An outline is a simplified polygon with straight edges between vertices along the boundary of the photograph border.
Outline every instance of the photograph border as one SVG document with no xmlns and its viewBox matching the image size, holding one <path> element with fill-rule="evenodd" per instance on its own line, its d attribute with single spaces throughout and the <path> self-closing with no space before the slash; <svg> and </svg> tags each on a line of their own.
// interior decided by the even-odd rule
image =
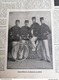
<svg viewBox="0 0 59 80">
<path fill-rule="evenodd" d="M 9 12 L 21 12 L 22 10 L 22 12 L 35 11 L 50 11 L 51 15 L 51 26 L 52 34 L 51 32 L 52 38 L 52 56 L 53 60 L 52 58 L 53 64 L 54 66 L 54 57 L 53 53 L 54 51 L 53 46 L 54 46 L 53 42 L 54 44 L 53 38 L 54 40 L 53 35 L 53 24 L 52 19 L 53 21 L 52 13 L 51 9 L 46 10 L 48 9 L 41 10 L 43 9 L 33 9 L 35 10 L 31 9 L 33 10 L 29 9 L 31 10 L 23 9 L 19 10 L 15 9 L 17 10 L 11 9 L 10 9 L 6 12 L 8 13 L 7 18 L 7 39 L 6 43 L 7 41 L 6 45 L 7 43 L 6 51 L 6 55 L 7 57 L 8 46 L 8 30 L 9 18 Z M 23 71 L 27 72 L 28 71 L 51 71 L 52 70 L 53 72 L 54 67 L 53 65 L 53 69 L 7 69 L 7 65 L 6 68 L 7 72 L 8 70 L 12 71 L 10 70 L 17 71 L 21 71 L 19 72 Z M 7 63 L 7 58 L 6 59 L 6 65 Z"/>
</svg>

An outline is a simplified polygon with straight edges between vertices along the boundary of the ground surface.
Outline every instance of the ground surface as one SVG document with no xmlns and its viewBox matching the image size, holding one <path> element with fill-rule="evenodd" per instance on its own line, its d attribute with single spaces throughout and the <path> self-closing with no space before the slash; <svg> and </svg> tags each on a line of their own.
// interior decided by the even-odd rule
<svg viewBox="0 0 59 80">
<path fill-rule="evenodd" d="M 9 60 L 7 64 L 7 68 L 10 69 L 52 69 L 53 67 L 52 59 L 51 57 L 51 62 L 50 63 L 46 61 L 45 60 L 41 61 L 40 60 L 36 54 L 32 52 L 32 54 L 31 52 L 29 56 L 26 60 L 22 61 L 18 60 L 18 61 L 13 62 Z"/>
</svg>

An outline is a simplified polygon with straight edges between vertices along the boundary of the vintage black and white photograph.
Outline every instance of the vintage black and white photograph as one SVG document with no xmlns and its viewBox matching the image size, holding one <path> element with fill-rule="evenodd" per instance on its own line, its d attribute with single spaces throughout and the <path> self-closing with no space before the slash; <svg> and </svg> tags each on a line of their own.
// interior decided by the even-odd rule
<svg viewBox="0 0 59 80">
<path fill-rule="evenodd" d="M 54 4 L 55 6 L 59 6 L 59 0 L 54 0 Z"/>
<path fill-rule="evenodd" d="M 52 44 L 52 32 L 51 13 L 50 11 L 11 11 L 9 12 L 8 25 L 8 43 L 7 58 L 7 69 L 53 69 L 53 59 L 52 55 L 53 57 Z"/>
</svg>

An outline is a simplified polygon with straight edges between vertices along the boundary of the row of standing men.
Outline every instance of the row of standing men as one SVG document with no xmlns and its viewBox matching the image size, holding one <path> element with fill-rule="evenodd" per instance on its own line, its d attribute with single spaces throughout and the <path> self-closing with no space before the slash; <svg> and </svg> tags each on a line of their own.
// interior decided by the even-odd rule
<svg viewBox="0 0 59 80">
<path fill-rule="evenodd" d="M 14 47 L 17 43 L 19 43 L 19 42 L 22 37 L 23 42 L 25 40 L 28 43 L 29 39 L 31 40 L 32 45 L 34 46 L 32 47 L 32 51 L 35 51 L 36 46 L 38 45 L 36 43 L 37 43 L 37 41 L 40 43 L 41 42 L 44 45 L 44 48 L 45 48 L 45 54 L 44 53 L 42 55 L 43 55 L 42 59 L 45 60 L 49 62 L 51 61 L 51 58 L 50 58 L 50 53 L 49 53 L 48 36 L 51 33 L 51 31 L 49 27 L 47 24 L 45 24 L 45 22 L 44 22 L 44 17 L 40 17 L 40 22 L 41 22 L 41 25 L 40 25 L 36 22 L 36 17 L 32 17 L 32 22 L 34 23 L 30 27 L 28 26 L 29 25 L 29 20 L 25 20 L 25 22 L 24 23 L 25 25 L 20 28 L 19 24 L 20 24 L 20 20 L 17 20 L 15 21 L 15 26 L 11 27 L 9 30 L 9 35 L 8 36 L 10 37 L 8 38 L 9 40 L 8 40 L 10 45 L 10 42 L 12 42 L 12 47 Z M 12 52 L 12 50 L 11 51 L 13 54 L 12 54 L 13 59 L 15 61 L 17 59 L 17 53 L 19 49 L 19 46 L 16 46 L 14 52 Z M 20 56 L 20 59 L 22 59 L 22 55 Z M 30 44 L 29 45 L 30 45 Z M 43 46 L 42 47 L 43 47 Z M 42 48 L 43 49 L 43 48 Z M 10 49 L 9 49 L 10 50 Z"/>
</svg>

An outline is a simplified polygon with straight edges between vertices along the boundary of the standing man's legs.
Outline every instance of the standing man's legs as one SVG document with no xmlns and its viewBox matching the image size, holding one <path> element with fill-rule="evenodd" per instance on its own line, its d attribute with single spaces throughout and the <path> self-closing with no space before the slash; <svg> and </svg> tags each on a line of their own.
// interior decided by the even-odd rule
<svg viewBox="0 0 59 80">
<path fill-rule="evenodd" d="M 35 51 L 36 46 L 35 42 L 37 38 L 38 37 L 33 37 L 32 39 L 31 37 L 31 42 L 33 46 L 32 51 Z"/>
<path fill-rule="evenodd" d="M 13 59 L 15 59 L 16 61 L 17 57 L 17 54 L 19 50 L 19 44 L 18 43 L 20 42 L 15 41 L 13 42 L 12 43 L 12 47 L 13 47 L 12 51 L 12 55 Z"/>
<path fill-rule="evenodd" d="M 23 44 L 21 45 L 21 49 L 19 50 L 19 60 L 22 60 L 24 58 L 24 56 L 27 57 L 28 53 L 25 52 L 28 52 L 26 51 L 26 44 L 28 45 L 28 41 L 22 40 L 22 42 Z M 25 43 L 27 43 L 25 44 Z M 25 44 L 25 45 L 24 44 Z"/>
<path fill-rule="evenodd" d="M 46 57 L 47 61 L 51 61 L 50 56 L 48 43 L 48 40 L 43 40 L 44 45 L 46 53 Z"/>
<path fill-rule="evenodd" d="M 40 60 L 42 60 L 46 59 L 45 50 L 43 40 L 38 40 L 38 44 L 39 42 L 37 50 L 38 49 L 39 50 L 39 54 L 41 54 Z"/>
<path fill-rule="evenodd" d="M 45 50 L 43 41 L 42 39 L 40 45 L 41 43 L 41 52 L 42 58 L 46 60 Z"/>
</svg>

